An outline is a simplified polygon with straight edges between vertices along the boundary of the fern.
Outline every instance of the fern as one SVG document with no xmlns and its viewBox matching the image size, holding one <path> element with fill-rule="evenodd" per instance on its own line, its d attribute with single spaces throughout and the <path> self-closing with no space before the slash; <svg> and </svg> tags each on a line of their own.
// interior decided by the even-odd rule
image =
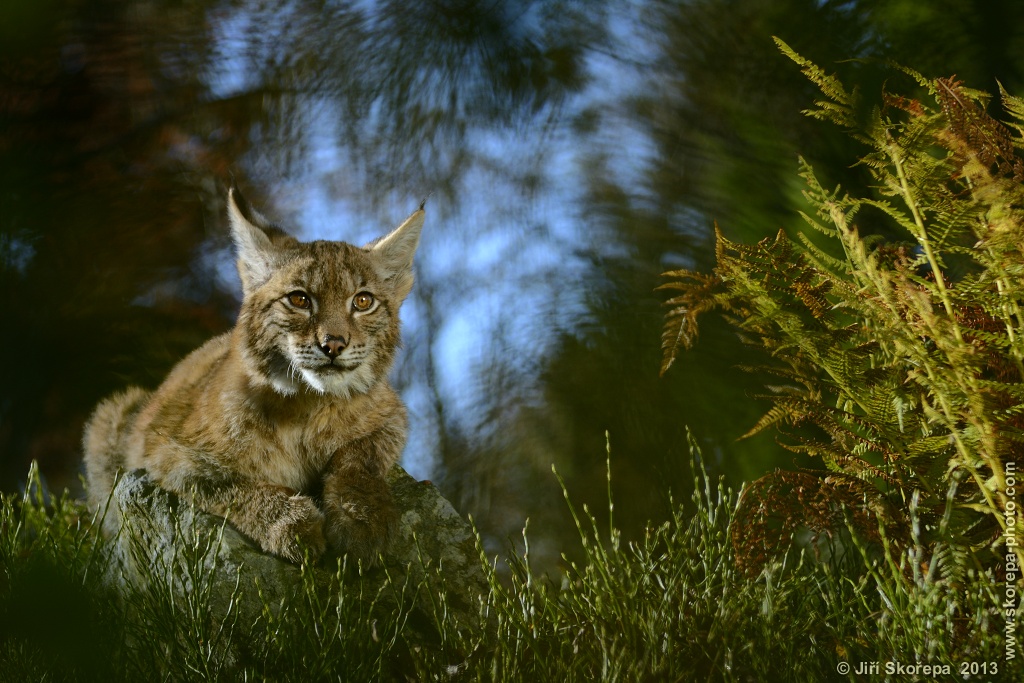
<svg viewBox="0 0 1024 683">
<path fill-rule="evenodd" d="M 737 557 L 754 569 L 786 546 L 798 520 L 816 533 L 833 533 L 843 524 L 836 510 L 846 509 L 862 532 L 872 526 L 859 514 L 882 520 L 892 542 L 907 541 L 914 514 L 923 521 L 923 542 L 973 566 L 996 564 L 1008 522 L 1020 524 L 1019 509 L 1007 494 L 1003 465 L 1024 451 L 1024 163 L 1024 101 L 1000 89 L 1003 108 L 1013 120 L 1006 125 L 986 114 L 987 94 L 967 88 L 954 78 L 929 80 L 905 69 L 923 88 L 929 101 L 888 93 L 866 123 L 856 120 L 858 94 L 778 40 L 779 46 L 826 96 L 807 115 L 841 126 L 868 148 L 857 162 L 869 171 L 875 190 L 870 196 L 850 196 L 840 188 L 826 190 L 805 160 L 799 163 L 813 215 L 802 215 L 803 222 L 835 244 L 841 257 L 832 256 L 801 233 L 795 241 L 782 232 L 753 246 L 731 243 L 717 229 L 717 265 L 712 275 L 675 270 L 662 288 L 675 292 L 665 324 L 663 373 L 678 353 L 696 342 L 699 315 L 713 309 L 725 313 L 745 337 L 762 346 L 773 360 L 762 370 L 784 378 L 786 385 L 769 387 L 764 396 L 773 406 L 748 434 L 774 428 L 787 448 L 820 457 L 831 475 L 774 472 L 750 487 L 738 512 Z M 889 222 L 889 234 L 905 234 L 903 242 L 863 234 L 855 220 L 864 209 Z"/>
</svg>

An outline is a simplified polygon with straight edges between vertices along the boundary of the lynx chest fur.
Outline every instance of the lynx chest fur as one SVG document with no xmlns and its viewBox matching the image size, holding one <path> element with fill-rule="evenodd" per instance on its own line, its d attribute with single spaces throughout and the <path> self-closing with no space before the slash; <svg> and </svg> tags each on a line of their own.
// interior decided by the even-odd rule
<svg viewBox="0 0 1024 683">
<path fill-rule="evenodd" d="M 204 510 L 224 516 L 268 551 L 298 562 L 305 551 L 315 558 L 327 550 L 349 552 L 369 561 L 387 547 L 398 519 L 384 475 L 399 458 L 406 439 L 406 410 L 386 379 L 399 343 L 399 310 L 413 283 L 412 263 L 424 217 L 422 208 L 388 235 L 364 247 L 326 240 L 302 244 L 265 220 L 233 189 L 229 194 L 229 214 L 243 288 L 243 303 L 234 329 L 206 343 L 183 360 L 152 394 L 134 387 L 101 403 L 85 428 L 84 449 L 91 504 L 102 506 L 119 469 L 145 468 L 161 486 L 190 498 Z"/>
</svg>

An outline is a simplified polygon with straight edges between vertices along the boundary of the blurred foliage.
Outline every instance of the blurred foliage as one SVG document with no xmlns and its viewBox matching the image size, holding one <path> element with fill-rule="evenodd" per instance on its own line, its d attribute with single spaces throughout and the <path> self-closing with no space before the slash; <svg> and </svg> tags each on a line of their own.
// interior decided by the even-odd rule
<svg viewBox="0 0 1024 683">
<path fill-rule="evenodd" d="M 10 485 L 33 457 L 62 484 L 69 484 L 82 422 L 99 397 L 130 381 L 152 386 L 188 351 L 232 323 L 234 293 L 217 286 L 213 267 L 202 254 L 227 242 L 222 231 L 223 183 L 249 154 L 253 176 L 270 163 L 286 171 L 310 142 L 310 101 L 333 97 L 345 113 L 342 139 L 351 142 L 365 173 L 364 182 L 381 196 L 397 185 L 452 194 L 468 130 L 530 119 L 531 112 L 581 86 L 579 31 L 598 39 L 590 19 L 573 3 L 466 3 L 343 3 L 256 4 L 162 1 L 5 3 L 0 26 L 20 39 L 0 42 L 0 250 L 5 333 L 0 351 L 4 357 L 39 360 L 9 365 L 0 400 L 0 479 Z M 245 45 L 228 75 L 241 82 L 224 84 L 211 74 L 225 73 L 210 27 L 227 25 L 230 39 Z"/>
<path fill-rule="evenodd" d="M 476 244 L 503 237 L 554 250 L 560 268 L 514 278 L 496 266 L 492 278 L 423 264 L 414 299 L 422 329 L 408 329 L 405 357 L 420 369 L 397 368 L 408 395 L 427 396 L 413 417 L 430 423 L 435 478 L 449 497 L 499 537 L 531 515 L 537 529 L 572 530 L 547 471 L 554 461 L 587 503 L 600 499 L 605 429 L 617 451 L 616 473 L 625 491 L 620 520 L 627 535 L 641 533 L 643 520 L 670 515 L 667 489 L 686 490 L 682 425 L 692 425 L 714 471 L 745 480 L 793 459 L 767 438 L 736 441 L 766 408 L 753 394 L 761 382 L 734 367 L 756 362 L 725 324 L 705 324 L 705 343 L 664 381 L 657 378 L 658 274 L 669 267 L 711 268 L 715 219 L 732 239 L 755 242 L 807 207 L 791 174 L 798 152 L 815 165 L 826 184 L 841 182 L 853 192 L 872 182 L 863 167 L 848 168 L 852 145 L 842 133 L 808 125 L 798 114 L 812 91 L 773 49 L 772 34 L 874 94 L 889 72 L 876 59 L 894 58 L 929 73 L 957 73 L 988 87 L 996 77 L 1012 91 L 1024 85 L 1018 2 L 961 2 L 761 0 L 498 0 L 244 2 L 240 0 L 7 0 L 0 7 L 0 311 L 4 324 L 0 353 L 9 360 L 0 389 L 0 489 L 15 488 L 34 457 L 53 487 L 76 486 L 81 424 L 99 398 L 131 382 L 154 387 L 178 359 L 232 322 L 237 299 L 218 266 L 226 259 L 222 183 L 234 173 L 269 214 L 292 220 L 304 186 L 361 215 L 383 216 L 390 204 L 409 206 L 431 192 L 432 234 L 472 267 Z M 461 397 L 452 395 L 435 343 L 457 312 L 483 288 L 501 292 L 489 343 Z M 553 206 L 575 230 L 572 244 L 546 212 Z M 556 312 L 564 302 L 583 302 L 548 317 L 530 306 L 540 299 Z M 526 320 L 539 332 L 527 343 L 518 335 Z M 468 420 L 463 405 L 480 409 Z"/>
<path fill-rule="evenodd" d="M 170 32 L 189 22 L 181 11 L 159 18 L 127 11 L 123 3 L 97 2 L 88 5 L 56 2 L 38 5 L 18 4 L 1 11 L 20 10 L 30 34 L 0 47 L 0 276 L 4 325 L 0 353 L 9 360 L 0 397 L 0 478 L 7 489 L 33 457 L 64 486 L 80 440 L 81 424 L 98 397 L 131 379 L 151 384 L 158 380 L 185 347 L 194 346 L 226 326 L 231 297 L 188 278 L 197 245 L 206 235 L 206 224 L 214 209 L 198 201 L 203 178 L 224 171 L 237 149 L 229 143 L 203 147 L 189 164 L 174 154 L 189 139 L 179 114 L 197 100 L 196 83 L 186 77 L 175 81 L 157 76 L 148 52 L 158 24 Z M 152 306 L 131 305 L 151 292 Z"/>
<path fill-rule="evenodd" d="M 834 243 L 842 257 L 834 258 L 797 231 L 798 242 L 782 233 L 747 247 L 718 235 L 717 264 L 712 275 L 683 270 L 666 272 L 672 292 L 663 338 L 663 373 L 673 364 L 678 350 L 694 346 L 700 314 L 720 308 L 751 343 L 766 349 L 772 360 L 760 369 L 776 378 L 766 388 L 772 407 L 750 431 L 780 428 L 786 448 L 822 459 L 828 475 L 775 472 L 755 482 L 742 498 L 733 537 L 738 554 L 756 571 L 805 524 L 819 535 L 843 531 L 848 510 L 861 537 L 876 538 L 882 525 L 900 548 L 913 541 L 952 553 L 958 571 L 1004 563 L 1007 539 L 1021 523 L 1015 495 L 1007 485 L 1006 465 L 1024 450 L 1024 313 L 1024 156 L 1024 100 L 1001 93 L 1011 123 L 1001 124 L 984 110 L 990 97 L 949 78 L 928 79 L 909 72 L 927 91 L 928 101 L 888 91 L 865 127 L 857 118 L 859 93 L 779 41 L 780 47 L 826 95 L 806 114 L 837 125 L 866 148 L 857 162 L 873 176 L 875 192 L 862 196 L 824 187 L 808 165 L 802 169 L 813 214 L 803 214 L 806 223 Z M 889 223 L 902 242 L 863 234 L 857 223 L 864 214 Z"/>
<path fill-rule="evenodd" d="M 596 263 L 602 279 L 589 283 L 592 318 L 556 350 L 546 376 L 549 423 L 575 444 L 572 463 L 559 464 L 584 485 L 580 495 L 599 511 L 601 473 L 593 457 L 603 449 L 601 429 L 608 428 L 617 459 L 616 476 L 633 483 L 636 519 L 622 515 L 623 529 L 634 532 L 643 518 L 667 515 L 666 489 L 686 490 L 681 433 L 688 424 L 701 444 L 710 467 L 736 482 L 753 479 L 776 466 L 812 466 L 811 460 L 781 452 L 768 432 L 738 442 L 770 405 L 757 397 L 770 376 L 743 374 L 738 367 L 758 365 L 764 359 L 715 318 L 702 323 L 703 343 L 680 358 L 678 370 L 658 381 L 654 372 L 659 357 L 648 341 L 661 329 L 661 316 L 650 296 L 667 266 L 711 270 L 715 254 L 714 222 L 732 240 L 756 242 L 811 209 L 794 171 L 801 156 L 814 164 L 824 184 L 842 183 L 850 192 L 869 192 L 875 181 L 865 167 L 849 164 L 862 148 L 841 129 L 822 126 L 799 115 L 816 94 L 815 86 L 785 63 L 770 36 L 781 35 L 801 52 L 835 69 L 861 93 L 854 116 L 866 122 L 881 101 L 882 84 L 895 75 L 886 61 L 900 58 L 943 75 L 950 72 L 977 74 L 980 82 L 1024 85 L 1024 57 L 1016 42 L 988 37 L 1015 32 L 1021 8 L 1014 2 L 939 3 L 921 11 L 917 2 L 837 2 L 810 0 L 701 0 L 642 2 L 641 31 L 655 46 L 634 71 L 641 84 L 629 99 L 580 114 L 588 127 L 605 118 L 642 131 L 651 146 L 627 151 L 598 141 L 588 148 L 581 221 L 598 235 L 614 235 L 622 249 Z M 642 174 L 638 180 L 617 176 L 613 164 L 620 155 L 639 155 Z M 865 213 L 860 228 L 866 233 L 892 234 L 893 226 Z M 816 243 L 822 241 L 812 229 L 803 228 Z M 964 29 L 955 42 L 944 37 Z"/>
</svg>

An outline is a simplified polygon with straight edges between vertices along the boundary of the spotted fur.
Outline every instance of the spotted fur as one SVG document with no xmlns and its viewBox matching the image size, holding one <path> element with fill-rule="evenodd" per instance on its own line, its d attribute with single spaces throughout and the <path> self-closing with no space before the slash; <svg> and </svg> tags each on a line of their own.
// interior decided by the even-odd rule
<svg viewBox="0 0 1024 683">
<path fill-rule="evenodd" d="M 332 241 L 299 242 L 260 216 L 234 188 L 228 194 L 229 215 L 243 287 L 243 301 L 235 327 L 186 356 L 152 394 L 133 387 L 100 403 L 87 425 L 83 440 L 90 504 L 101 509 L 120 469 L 145 468 L 162 487 L 192 499 L 204 510 L 221 515 L 269 552 L 299 562 L 304 551 L 317 558 L 326 551 L 347 552 L 371 562 L 386 548 L 397 526 L 397 513 L 383 475 L 398 459 L 406 441 L 406 410 L 386 379 L 400 341 L 398 310 L 413 285 L 412 262 L 425 216 L 421 208 L 387 236 L 363 247 Z M 107 529 L 116 528 L 120 521 L 108 512 Z"/>
</svg>

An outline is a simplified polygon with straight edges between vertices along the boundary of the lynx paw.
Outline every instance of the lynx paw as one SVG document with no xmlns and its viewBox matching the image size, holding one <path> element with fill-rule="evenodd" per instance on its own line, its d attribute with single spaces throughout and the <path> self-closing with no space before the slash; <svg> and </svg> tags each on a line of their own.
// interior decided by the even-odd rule
<svg viewBox="0 0 1024 683">
<path fill-rule="evenodd" d="M 334 500 L 326 506 L 326 535 L 329 546 L 340 554 L 346 553 L 369 564 L 375 564 L 380 553 L 386 552 L 397 535 L 399 524 L 399 511 L 391 500 L 379 501 L 371 505 L 355 500 Z"/>
<path fill-rule="evenodd" d="M 304 553 L 308 553 L 311 560 L 316 560 L 325 552 L 324 516 L 311 499 L 305 496 L 293 496 L 288 498 L 284 513 L 269 527 L 264 550 L 278 555 L 298 564 L 303 560 Z"/>
</svg>

